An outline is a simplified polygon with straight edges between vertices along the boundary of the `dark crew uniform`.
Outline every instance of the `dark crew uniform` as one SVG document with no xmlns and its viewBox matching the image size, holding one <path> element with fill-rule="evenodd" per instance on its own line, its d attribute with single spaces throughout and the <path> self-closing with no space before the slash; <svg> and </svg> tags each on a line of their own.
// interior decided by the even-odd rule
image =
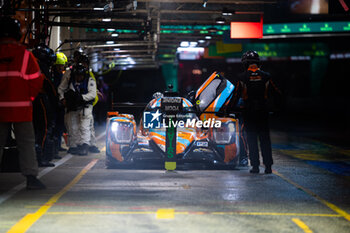
<svg viewBox="0 0 350 233">
<path fill-rule="evenodd" d="M 260 142 L 260 147 L 263 159 L 263 163 L 266 167 L 270 167 L 273 163 L 268 118 L 269 112 L 267 107 L 268 89 L 270 84 L 279 92 L 278 90 L 272 81 L 269 73 L 262 71 L 259 68 L 256 67 L 250 68 L 239 76 L 240 81 L 242 85 L 242 96 L 244 103 L 244 110 L 243 114 L 246 131 L 250 162 L 253 167 L 259 167 L 260 163 L 259 157 L 258 138 Z"/>
<path fill-rule="evenodd" d="M 57 108 L 58 100 L 57 93 L 51 79 L 49 68 L 44 62 L 38 61 L 39 66 L 44 76 L 43 88 L 39 94 L 33 102 L 33 123 L 35 134 L 36 147 L 37 159 L 40 166 L 52 166 L 55 164 L 48 163 L 54 158 L 55 152 L 55 143 L 56 141 L 53 134 L 55 126 L 56 108 Z"/>
</svg>

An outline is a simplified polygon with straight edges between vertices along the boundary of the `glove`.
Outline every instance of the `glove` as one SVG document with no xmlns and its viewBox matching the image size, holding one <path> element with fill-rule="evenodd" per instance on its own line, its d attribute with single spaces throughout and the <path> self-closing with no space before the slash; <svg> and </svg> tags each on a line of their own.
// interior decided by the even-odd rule
<svg viewBox="0 0 350 233">
<path fill-rule="evenodd" d="M 66 106 L 68 111 L 76 111 L 79 105 L 78 104 L 79 96 L 76 96 L 80 94 L 72 90 L 68 90 L 65 94 L 64 92 L 64 97 L 66 101 Z"/>
<path fill-rule="evenodd" d="M 80 107 L 84 107 L 86 103 L 83 98 L 81 94 L 77 93 L 76 98 L 78 107 L 79 106 Z"/>
</svg>

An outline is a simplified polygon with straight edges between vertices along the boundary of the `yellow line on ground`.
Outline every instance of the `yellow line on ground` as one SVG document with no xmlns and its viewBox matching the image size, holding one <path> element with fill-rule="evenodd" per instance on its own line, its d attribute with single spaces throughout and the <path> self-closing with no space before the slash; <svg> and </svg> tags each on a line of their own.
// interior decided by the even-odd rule
<svg viewBox="0 0 350 233">
<path fill-rule="evenodd" d="M 304 222 L 297 218 L 292 218 L 292 221 L 298 226 L 306 233 L 313 233 L 313 232 Z"/>
<path fill-rule="evenodd" d="M 129 215 L 136 214 L 156 214 L 160 217 L 165 216 L 169 214 L 176 215 L 201 215 L 205 214 L 222 215 L 248 215 L 255 216 L 259 215 L 268 216 L 297 216 L 320 217 L 343 217 L 342 215 L 336 214 L 332 214 L 310 213 L 285 213 L 263 212 L 186 212 L 188 211 L 177 212 L 173 209 L 160 209 L 157 211 L 102 211 L 98 211 L 66 212 L 47 212 L 46 215 L 124 215 L 131 214 Z"/>
<path fill-rule="evenodd" d="M 94 211 L 84 211 L 82 212 L 48 212 L 45 214 L 50 215 L 115 215 L 132 214 L 156 214 L 156 212 L 154 211 L 116 211 L 110 211 L 106 212 L 100 211 L 102 212 Z"/>
<path fill-rule="evenodd" d="M 25 232 L 38 220 L 50 209 L 52 205 L 58 201 L 62 195 L 63 195 L 77 183 L 91 168 L 95 165 L 98 160 L 99 159 L 94 159 L 86 166 L 83 169 L 71 182 L 64 187 L 61 191 L 57 193 L 52 197 L 34 213 L 30 213 L 25 216 L 12 227 L 7 233 L 21 233 Z"/>
<path fill-rule="evenodd" d="M 156 215 L 156 219 L 174 219 L 174 211 L 175 213 L 174 209 L 158 209 Z"/>
<path fill-rule="evenodd" d="M 325 200 L 310 190 L 301 186 L 290 179 L 286 177 L 280 173 L 274 170 L 273 173 L 281 178 L 287 182 L 302 190 L 308 194 L 315 198 L 323 204 L 327 206 L 327 207 L 331 209 L 335 212 L 342 216 L 347 220 L 350 221 L 350 214 L 345 211 L 341 209 L 335 205 Z"/>
<path fill-rule="evenodd" d="M 345 162 L 350 160 L 349 156 L 342 153 L 338 151 L 337 153 L 342 154 L 342 156 L 332 157 L 328 154 L 333 153 L 335 152 L 333 151 L 327 151 L 315 153 L 309 152 L 303 152 L 295 151 L 293 152 L 291 151 L 279 150 L 283 153 L 294 157 L 299 159 L 306 160 L 315 161 L 334 162 Z"/>
<path fill-rule="evenodd" d="M 308 216 L 313 217 L 311 216 L 318 217 L 342 217 L 342 215 L 334 214 L 327 214 L 309 213 L 283 213 L 265 212 L 212 212 L 212 214 L 223 215 L 250 215 L 255 216 L 259 215 L 266 216 Z"/>
<path fill-rule="evenodd" d="M 69 212 L 48 212 L 45 214 L 50 215 L 105 215 L 124 214 L 156 214 L 156 212 L 154 211 L 116 211 L 81 211 L 73 212 L 75 211 L 71 211 Z"/>
<path fill-rule="evenodd" d="M 308 139 L 314 142 L 318 143 L 333 149 L 334 150 L 336 150 L 336 152 L 340 153 L 347 156 L 350 156 L 350 150 L 343 149 L 337 146 L 336 146 L 329 144 L 323 142 L 315 139 Z"/>
</svg>

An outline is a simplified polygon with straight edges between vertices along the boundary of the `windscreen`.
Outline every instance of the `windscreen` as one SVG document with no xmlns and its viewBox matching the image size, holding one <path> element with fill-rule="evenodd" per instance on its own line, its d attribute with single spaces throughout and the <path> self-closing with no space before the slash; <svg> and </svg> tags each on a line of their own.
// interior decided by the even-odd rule
<svg viewBox="0 0 350 233">
<path fill-rule="evenodd" d="M 208 106 L 217 96 L 217 89 L 219 86 L 221 82 L 221 80 L 219 79 L 215 79 L 206 87 L 200 95 L 199 98 L 199 109 L 201 112 L 205 110 Z"/>
</svg>

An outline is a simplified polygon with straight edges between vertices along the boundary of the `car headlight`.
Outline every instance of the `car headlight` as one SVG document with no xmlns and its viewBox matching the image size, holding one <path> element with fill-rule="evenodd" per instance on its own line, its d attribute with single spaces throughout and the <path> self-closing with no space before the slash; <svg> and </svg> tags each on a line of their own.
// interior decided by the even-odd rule
<svg viewBox="0 0 350 233">
<path fill-rule="evenodd" d="M 131 143 L 133 136 L 133 124 L 128 122 L 112 122 L 111 127 L 111 138 L 113 142 L 120 144 L 127 144 Z"/>
<path fill-rule="evenodd" d="M 235 126 L 233 122 L 227 122 L 229 123 L 225 123 L 219 128 L 214 128 L 213 131 L 213 139 L 216 144 L 231 144 L 234 142 L 236 129 L 235 130 Z"/>
</svg>

